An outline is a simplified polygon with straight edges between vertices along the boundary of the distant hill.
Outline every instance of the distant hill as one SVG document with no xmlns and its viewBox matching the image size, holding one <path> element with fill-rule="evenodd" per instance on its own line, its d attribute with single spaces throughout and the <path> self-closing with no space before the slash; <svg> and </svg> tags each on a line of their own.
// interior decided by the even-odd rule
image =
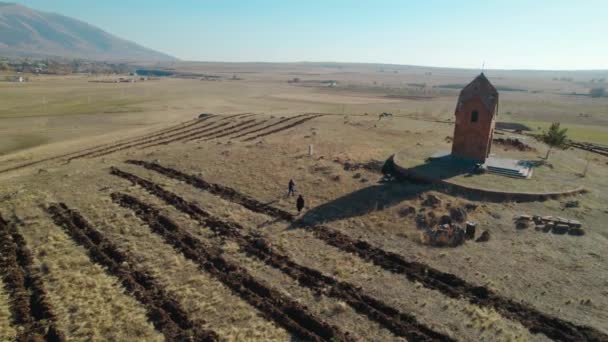
<svg viewBox="0 0 608 342">
<path fill-rule="evenodd" d="M 18 4 L 0 2 L 0 56 L 17 57 L 53 57 L 80 58 L 94 60 L 117 61 L 173 61 L 177 58 L 143 47 L 137 44 L 114 36 L 98 28 L 81 21 L 57 14 L 38 11 Z"/>
</svg>

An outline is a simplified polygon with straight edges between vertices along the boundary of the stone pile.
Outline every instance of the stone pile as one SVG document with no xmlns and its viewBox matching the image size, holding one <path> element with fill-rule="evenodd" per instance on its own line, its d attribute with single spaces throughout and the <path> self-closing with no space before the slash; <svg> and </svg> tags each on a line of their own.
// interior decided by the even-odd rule
<svg viewBox="0 0 608 342">
<path fill-rule="evenodd" d="M 535 230 L 543 232 L 547 232 L 551 231 L 552 233 L 561 235 L 566 234 L 577 236 L 581 236 L 585 234 L 585 230 L 582 228 L 582 224 L 578 221 L 559 217 L 547 216 L 540 216 L 536 215 L 532 216 L 528 215 L 521 215 L 515 218 L 516 229 L 527 229 L 531 224 L 535 224 Z"/>
</svg>

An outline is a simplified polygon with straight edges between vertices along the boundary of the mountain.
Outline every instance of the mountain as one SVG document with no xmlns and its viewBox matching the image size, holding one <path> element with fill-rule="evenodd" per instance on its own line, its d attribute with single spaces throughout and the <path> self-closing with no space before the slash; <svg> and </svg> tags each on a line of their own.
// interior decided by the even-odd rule
<svg viewBox="0 0 608 342">
<path fill-rule="evenodd" d="M 0 2 L 0 56 L 23 57 L 54 57 L 77 58 L 106 61 L 173 61 L 177 58 L 144 47 L 132 42 L 114 36 L 98 28 L 81 21 L 57 14 L 38 11 L 18 4 Z"/>
</svg>

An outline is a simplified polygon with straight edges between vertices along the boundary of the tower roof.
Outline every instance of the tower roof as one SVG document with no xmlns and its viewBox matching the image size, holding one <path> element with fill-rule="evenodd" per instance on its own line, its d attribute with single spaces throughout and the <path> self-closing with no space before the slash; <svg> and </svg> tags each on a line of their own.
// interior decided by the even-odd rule
<svg viewBox="0 0 608 342">
<path fill-rule="evenodd" d="M 498 101 L 498 92 L 494 86 L 490 82 L 483 73 L 477 76 L 477 77 L 461 90 L 459 98 L 459 103 L 465 102 L 473 98 L 478 96 L 487 108 L 488 110 L 493 111 Z"/>
</svg>

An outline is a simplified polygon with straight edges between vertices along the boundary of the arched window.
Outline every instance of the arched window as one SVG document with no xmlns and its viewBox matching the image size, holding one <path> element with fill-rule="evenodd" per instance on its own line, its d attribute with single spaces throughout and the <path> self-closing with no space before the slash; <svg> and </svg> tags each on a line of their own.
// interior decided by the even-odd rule
<svg viewBox="0 0 608 342">
<path fill-rule="evenodd" d="M 479 116 L 479 114 L 477 110 L 473 111 L 472 110 L 471 117 L 471 122 L 478 122 Z"/>
</svg>

